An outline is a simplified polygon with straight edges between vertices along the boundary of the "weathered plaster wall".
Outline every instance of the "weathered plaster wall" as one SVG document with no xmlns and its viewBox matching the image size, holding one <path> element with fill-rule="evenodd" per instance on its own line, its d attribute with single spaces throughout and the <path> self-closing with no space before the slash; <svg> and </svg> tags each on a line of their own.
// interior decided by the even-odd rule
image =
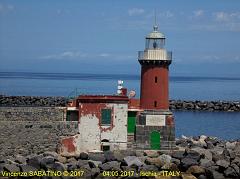
<svg viewBox="0 0 240 179">
<path fill-rule="evenodd" d="M 80 135 L 80 150 L 82 151 L 101 150 L 101 141 L 105 139 L 105 140 L 109 140 L 109 143 L 111 150 L 118 149 L 126 149 L 127 145 L 127 110 L 128 106 L 127 104 L 99 103 L 93 104 L 95 103 L 85 103 L 80 105 L 80 111 L 82 111 L 80 115 L 80 123 L 79 127 Z M 100 126 L 100 118 L 101 108 L 109 108 L 113 109 L 112 118 L 112 126 Z"/>
<path fill-rule="evenodd" d="M 18 153 L 22 155 L 28 155 L 32 153 L 39 153 L 45 151 L 56 151 L 58 147 L 60 139 L 66 136 L 72 136 L 78 134 L 78 122 L 65 122 L 65 118 L 63 112 L 65 108 L 61 108 L 31 107 L 0 107 L 0 156 L 9 156 Z"/>
</svg>

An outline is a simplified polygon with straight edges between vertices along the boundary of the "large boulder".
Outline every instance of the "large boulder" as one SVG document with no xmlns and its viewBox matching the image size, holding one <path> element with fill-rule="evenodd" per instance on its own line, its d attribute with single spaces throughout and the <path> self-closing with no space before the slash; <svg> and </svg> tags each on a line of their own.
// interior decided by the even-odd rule
<svg viewBox="0 0 240 179">
<path fill-rule="evenodd" d="M 21 172 L 30 172 L 37 171 L 37 169 L 29 165 L 21 164 L 19 165 Z"/>
<path fill-rule="evenodd" d="M 100 163 L 99 168 L 104 171 L 108 171 L 112 170 L 117 171 L 121 171 L 120 165 L 121 163 L 117 161 L 109 161 L 111 162 L 107 162 L 103 164 L 101 164 Z"/>
<path fill-rule="evenodd" d="M 235 178 L 239 177 L 239 175 L 233 167 L 228 167 L 224 172 L 224 174 L 226 177 Z"/>
<path fill-rule="evenodd" d="M 180 160 L 184 158 L 186 154 L 185 151 L 174 151 L 171 155 L 172 157 Z"/>
<path fill-rule="evenodd" d="M 195 166 L 191 166 L 187 169 L 186 173 L 189 173 L 194 175 L 198 175 L 205 174 L 205 169 L 204 168 L 200 166 L 194 165 Z"/>
<path fill-rule="evenodd" d="M 186 173 L 182 173 L 181 175 L 182 179 L 197 179 L 194 175 Z"/>
<path fill-rule="evenodd" d="M 218 160 L 216 163 L 217 166 L 224 168 L 228 168 L 230 164 L 231 163 L 225 160 Z"/>
<path fill-rule="evenodd" d="M 88 156 L 89 156 L 89 160 L 100 161 L 103 163 L 107 160 L 106 159 L 103 153 L 89 153 Z"/>
<path fill-rule="evenodd" d="M 89 156 L 88 158 L 88 153 L 84 152 L 81 152 L 79 156 L 80 159 L 83 160 L 88 160 Z"/>
<path fill-rule="evenodd" d="M 211 160 L 205 159 L 206 158 L 200 160 L 200 166 L 207 168 L 213 166 L 214 164 L 215 163 Z"/>
<path fill-rule="evenodd" d="M 164 166 L 165 163 L 158 157 L 159 158 L 147 158 L 145 162 L 147 165 L 154 165 L 158 167 L 158 168 L 162 168 L 160 167 Z"/>
<path fill-rule="evenodd" d="M 190 158 L 195 160 L 198 161 L 199 161 L 202 156 L 199 152 L 200 151 L 189 150 L 185 151 L 187 152 L 186 158 Z"/>
<path fill-rule="evenodd" d="M 42 155 L 33 155 L 32 157 L 31 155 L 27 161 L 28 165 L 29 165 L 35 168 L 40 169 L 41 168 L 40 164 L 43 157 Z"/>
<path fill-rule="evenodd" d="M 26 160 L 27 162 L 26 158 L 20 155 L 16 155 L 15 159 L 15 163 L 16 162 L 20 164 L 26 164 Z"/>
<path fill-rule="evenodd" d="M 194 148 L 192 148 L 192 150 L 200 154 L 200 156 L 202 156 L 207 159 L 210 160 L 212 160 L 212 154 L 209 150 L 198 147 Z"/>
<path fill-rule="evenodd" d="M 40 164 L 41 168 L 42 168 L 46 170 L 49 168 L 49 165 L 53 164 L 55 160 L 54 157 L 50 156 L 45 156 L 47 157 L 44 157 L 41 159 Z"/>
<path fill-rule="evenodd" d="M 14 164 L 5 164 L 4 167 L 3 167 L 5 171 L 12 172 L 19 172 L 20 170 L 20 168 Z"/>
<path fill-rule="evenodd" d="M 134 156 L 126 156 L 128 157 L 124 157 L 124 159 L 125 163 L 129 166 L 135 165 L 139 167 L 144 165 L 143 161 L 142 163 L 141 161 L 138 157 Z"/>
<path fill-rule="evenodd" d="M 145 150 L 144 153 L 144 155 L 151 158 L 155 158 L 159 156 L 159 155 L 158 151 L 154 150 Z"/>
<path fill-rule="evenodd" d="M 183 169 L 185 170 L 189 168 L 189 167 L 194 165 L 198 165 L 198 164 L 197 160 L 196 160 L 192 158 L 186 157 L 181 160 L 181 164 L 180 164 Z"/>
</svg>

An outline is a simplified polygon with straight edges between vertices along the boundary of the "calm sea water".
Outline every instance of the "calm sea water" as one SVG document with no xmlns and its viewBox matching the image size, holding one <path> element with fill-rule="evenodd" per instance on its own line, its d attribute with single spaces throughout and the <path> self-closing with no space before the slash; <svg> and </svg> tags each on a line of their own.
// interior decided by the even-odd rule
<svg viewBox="0 0 240 179">
<path fill-rule="evenodd" d="M 75 94 L 115 94 L 117 90 L 117 80 L 124 80 L 124 86 L 128 88 L 128 90 L 135 90 L 139 97 L 140 80 L 140 76 L 136 75 L 97 74 L 83 74 L 49 73 L 37 73 L 7 72 L 0 72 L 0 94 L 13 95 L 23 95 L 46 96 L 71 96 Z M 218 77 L 185 77 L 175 76 L 170 78 L 170 99 L 201 100 L 229 100 L 240 101 L 240 78 Z M 176 132 L 177 136 L 184 135 L 191 136 L 205 134 L 219 137 L 225 139 L 240 139 L 240 113 L 218 112 L 175 112 L 176 128 Z"/>
</svg>

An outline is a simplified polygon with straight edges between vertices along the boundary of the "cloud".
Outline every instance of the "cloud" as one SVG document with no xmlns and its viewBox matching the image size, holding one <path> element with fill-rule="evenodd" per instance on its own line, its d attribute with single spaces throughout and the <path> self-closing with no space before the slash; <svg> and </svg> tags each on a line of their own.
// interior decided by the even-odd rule
<svg viewBox="0 0 240 179">
<path fill-rule="evenodd" d="M 128 15 L 131 16 L 135 16 L 143 14 L 145 11 L 144 9 L 138 8 L 133 8 L 128 10 Z"/>
<path fill-rule="evenodd" d="M 41 57 L 39 58 L 42 59 L 71 59 L 80 58 L 87 57 L 87 54 L 83 53 L 79 51 L 65 51 L 65 52 L 58 54 L 54 54 Z"/>
<path fill-rule="evenodd" d="M 197 10 L 192 13 L 194 13 L 194 17 L 200 17 L 204 15 L 204 11 L 202 10 Z"/>
<path fill-rule="evenodd" d="M 221 11 L 223 12 L 219 12 L 213 13 L 213 17 L 214 16 L 216 21 L 223 22 L 233 21 L 240 20 L 240 12 L 233 12 L 229 13 L 225 12 Z"/>
<path fill-rule="evenodd" d="M 0 13 L 6 13 L 10 11 L 13 11 L 15 7 L 13 5 L 9 4 L 0 4 Z"/>
<path fill-rule="evenodd" d="M 102 53 L 98 55 L 101 57 L 107 57 L 112 56 L 108 53 Z"/>
</svg>

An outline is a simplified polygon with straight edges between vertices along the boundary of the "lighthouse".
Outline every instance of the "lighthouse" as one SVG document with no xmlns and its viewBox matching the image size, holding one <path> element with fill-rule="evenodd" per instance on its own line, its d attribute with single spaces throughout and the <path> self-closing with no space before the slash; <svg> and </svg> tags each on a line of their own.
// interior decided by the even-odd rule
<svg viewBox="0 0 240 179">
<path fill-rule="evenodd" d="M 172 61 L 172 52 L 165 50 L 165 42 L 166 38 L 164 34 L 159 31 L 158 27 L 155 22 L 155 24 L 153 27 L 153 31 L 148 34 L 145 39 L 145 49 L 138 52 L 138 60 L 141 66 L 140 108 L 143 110 L 138 117 L 136 125 L 136 140 L 137 148 L 142 149 L 158 150 L 175 149 L 175 127 L 174 118 L 172 113 L 169 109 L 169 66 Z"/>
</svg>

